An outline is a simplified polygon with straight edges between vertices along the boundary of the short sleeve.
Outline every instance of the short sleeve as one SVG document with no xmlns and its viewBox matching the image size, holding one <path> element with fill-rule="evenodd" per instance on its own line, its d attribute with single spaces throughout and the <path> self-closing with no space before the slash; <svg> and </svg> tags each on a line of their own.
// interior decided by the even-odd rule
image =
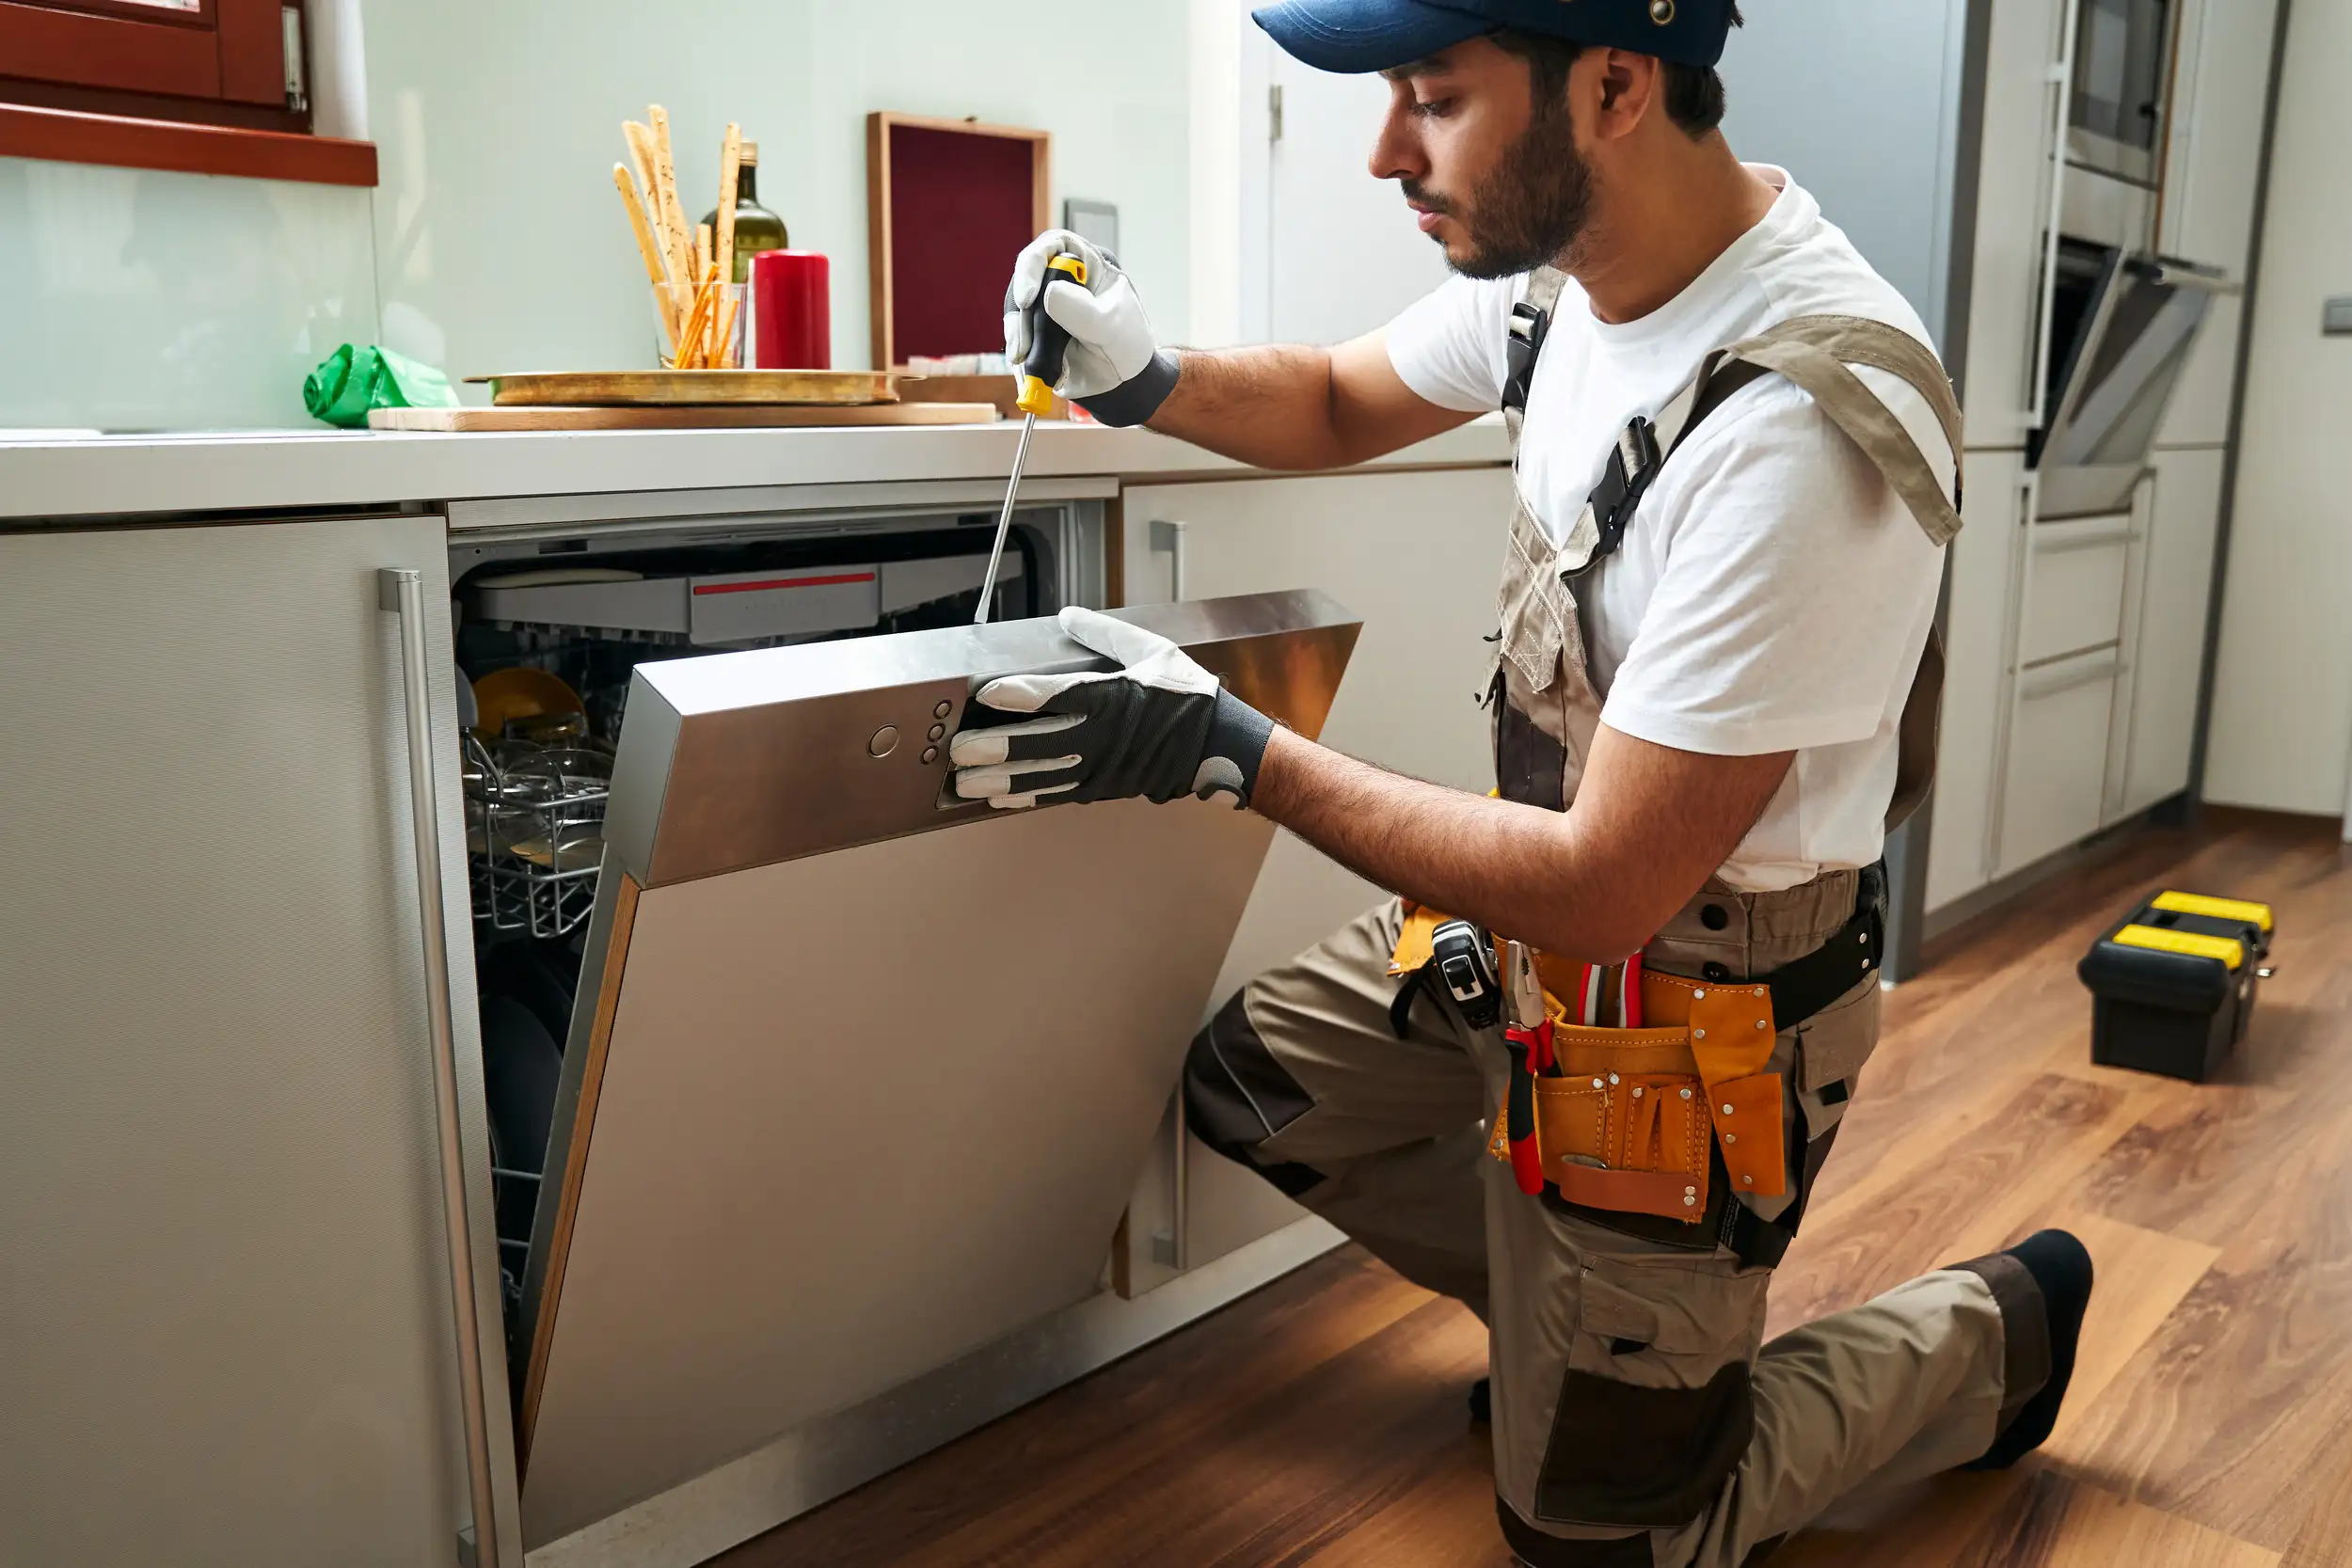
<svg viewBox="0 0 2352 1568">
<path fill-rule="evenodd" d="M 1667 557 L 1655 592 L 1609 692 L 1602 718 L 1614 729 L 1657 744 L 1709 754 L 1754 755 L 1848 744 L 1871 738 L 1899 711 L 1924 642 L 1941 579 L 1942 556 L 1869 460 L 1803 393 L 1778 387 L 1751 389 L 1749 409 L 1705 434 L 1674 456 L 1634 526 L 1664 525 Z"/>
<path fill-rule="evenodd" d="M 1488 412 L 1500 406 L 1507 362 L 1507 329 L 1510 313 L 1521 288 L 1522 279 L 1477 280 L 1456 276 L 1406 309 L 1389 325 L 1384 335 L 1392 366 L 1410 390 L 1438 406 L 1464 412 Z"/>
</svg>

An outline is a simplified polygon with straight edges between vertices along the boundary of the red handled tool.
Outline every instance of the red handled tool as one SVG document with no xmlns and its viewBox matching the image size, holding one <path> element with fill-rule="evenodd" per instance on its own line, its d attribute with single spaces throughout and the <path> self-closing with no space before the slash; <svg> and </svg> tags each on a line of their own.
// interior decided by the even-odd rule
<svg viewBox="0 0 2352 1568">
<path fill-rule="evenodd" d="M 1534 1078 L 1557 1072 L 1553 1024 L 1547 1009 L 1532 950 L 1522 943 L 1511 941 L 1506 946 L 1506 993 L 1512 1022 L 1503 1036 L 1513 1063 L 1505 1108 L 1507 1143 L 1516 1183 L 1528 1196 L 1539 1195 L 1545 1184 L 1536 1132 L 1534 1099 Z"/>
</svg>

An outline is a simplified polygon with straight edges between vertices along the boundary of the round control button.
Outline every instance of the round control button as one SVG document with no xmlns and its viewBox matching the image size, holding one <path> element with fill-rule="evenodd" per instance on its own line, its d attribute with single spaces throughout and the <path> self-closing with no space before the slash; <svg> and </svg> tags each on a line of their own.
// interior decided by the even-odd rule
<svg viewBox="0 0 2352 1568">
<path fill-rule="evenodd" d="M 947 718 L 952 711 L 952 702 L 943 700 L 934 707 L 934 717 L 943 721 Z"/>
<path fill-rule="evenodd" d="M 937 746 L 926 747 L 920 759 L 923 764 L 928 765 L 934 764 L 940 754 Z"/>
<path fill-rule="evenodd" d="M 938 723 L 931 726 L 928 733 L 928 738 L 935 743 L 945 737 L 946 730 L 944 723 Z"/>
<path fill-rule="evenodd" d="M 896 725 L 885 724 L 875 732 L 869 739 L 867 750 L 870 756 L 879 759 L 888 756 L 897 747 L 900 734 Z"/>
</svg>

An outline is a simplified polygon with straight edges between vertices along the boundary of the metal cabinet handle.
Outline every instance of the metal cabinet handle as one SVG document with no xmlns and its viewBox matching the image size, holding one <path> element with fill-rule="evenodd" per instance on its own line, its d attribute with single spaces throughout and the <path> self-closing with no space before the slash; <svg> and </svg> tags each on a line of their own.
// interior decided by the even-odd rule
<svg viewBox="0 0 2352 1568">
<path fill-rule="evenodd" d="M 1188 522 L 1153 520 L 1149 526 L 1150 549 L 1154 553 L 1167 553 L 1170 558 L 1170 595 L 1172 603 L 1184 601 L 1186 596 L 1186 541 L 1189 526 Z"/>
<path fill-rule="evenodd" d="M 2088 527 L 2060 524 L 2037 524 L 2032 531 L 2033 549 L 2037 555 L 2058 554 L 2137 542 L 2142 535 L 2128 520 L 2105 526 Z"/>
<path fill-rule="evenodd" d="M 429 670 L 421 572 L 411 568 L 386 568 L 378 571 L 379 607 L 398 616 L 416 865 L 449 1259 L 474 1527 L 469 1543 L 460 1537 L 460 1553 L 477 1568 L 498 1568 L 498 1544 L 480 1333 L 456 1085 L 454 1045 L 439 842 L 437 786 L 433 765 Z"/>
<path fill-rule="evenodd" d="M 2061 23 L 2060 57 L 2052 67 L 2050 78 L 2057 87 L 2054 137 L 2051 148 L 2051 188 L 2044 244 L 2043 272 L 2034 377 L 2026 418 L 2027 431 L 2044 430 L 2048 417 L 2048 384 L 2053 350 L 2054 322 L 2068 140 L 2071 129 L 2072 101 L 2081 0 L 2067 0 Z"/>
<path fill-rule="evenodd" d="M 2110 657 L 2092 664 L 2071 669 L 2058 668 L 2031 672 L 2021 681 L 2018 694 L 2021 700 L 2035 700 L 2054 695 L 2103 680 L 2121 676 L 2127 669 L 2121 657 Z"/>
</svg>

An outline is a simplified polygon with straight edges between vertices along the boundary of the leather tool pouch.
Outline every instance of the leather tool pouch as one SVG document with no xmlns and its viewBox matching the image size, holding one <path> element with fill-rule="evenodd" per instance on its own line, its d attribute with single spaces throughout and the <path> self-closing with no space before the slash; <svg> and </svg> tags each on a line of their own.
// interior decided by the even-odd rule
<svg viewBox="0 0 2352 1568">
<path fill-rule="evenodd" d="M 1716 985 L 1647 972 L 1642 977 L 1645 1015 L 1662 1026 L 1628 1031 L 1569 1024 L 1551 987 L 1545 998 L 1554 1022 L 1558 1074 L 1535 1079 L 1537 1148 L 1543 1173 L 1565 1201 L 1589 1208 L 1652 1215 L 1695 1226 L 1708 1213 L 1713 1149 L 1737 1194 L 1777 1197 L 1788 1190 L 1782 1075 L 1763 1071 L 1775 1042 L 1769 990 L 1751 984 Z M 1508 1158 L 1500 1123 L 1488 1147 L 1497 1158 Z"/>
</svg>

